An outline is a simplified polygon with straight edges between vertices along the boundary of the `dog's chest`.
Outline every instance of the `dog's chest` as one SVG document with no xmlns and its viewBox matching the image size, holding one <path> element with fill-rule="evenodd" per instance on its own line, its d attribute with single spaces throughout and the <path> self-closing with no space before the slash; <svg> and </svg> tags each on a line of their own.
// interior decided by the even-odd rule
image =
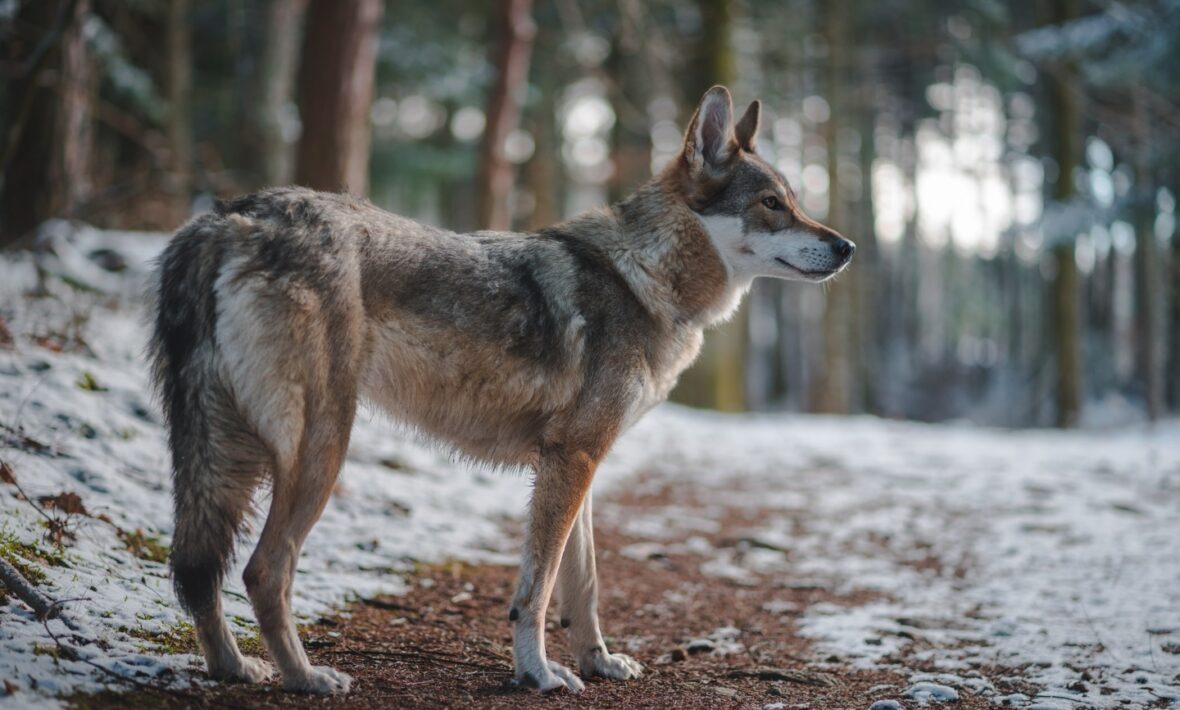
<svg viewBox="0 0 1180 710">
<path fill-rule="evenodd" d="M 655 352 L 655 356 L 649 359 L 647 366 L 637 379 L 632 390 L 632 399 L 624 420 L 627 429 L 652 408 L 666 400 L 676 385 L 681 374 L 689 367 L 699 354 L 703 340 L 703 334 L 700 329 L 692 328 L 677 333 Z"/>
</svg>

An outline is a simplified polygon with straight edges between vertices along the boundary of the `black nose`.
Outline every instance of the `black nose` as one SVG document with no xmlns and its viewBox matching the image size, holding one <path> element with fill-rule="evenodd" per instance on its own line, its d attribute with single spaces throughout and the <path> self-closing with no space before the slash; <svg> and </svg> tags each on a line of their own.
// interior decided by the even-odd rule
<svg viewBox="0 0 1180 710">
<path fill-rule="evenodd" d="M 838 239 L 833 243 L 832 247 L 835 253 L 844 260 L 850 259 L 856 248 L 854 243 L 845 239 Z"/>
</svg>

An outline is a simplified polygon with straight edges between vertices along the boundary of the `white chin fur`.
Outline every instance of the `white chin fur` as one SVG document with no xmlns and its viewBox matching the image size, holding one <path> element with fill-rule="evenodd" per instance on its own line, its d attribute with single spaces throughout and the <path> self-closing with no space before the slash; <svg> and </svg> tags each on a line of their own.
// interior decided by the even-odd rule
<svg viewBox="0 0 1180 710">
<path fill-rule="evenodd" d="M 703 216 L 697 215 L 726 266 L 732 284 L 743 292 L 755 277 L 763 276 L 794 280 L 821 281 L 831 276 L 837 264 L 816 255 L 821 243 L 813 234 L 792 230 L 769 234 L 759 234 L 755 240 L 745 234 L 742 219 L 736 216 L 717 215 Z M 779 263 L 776 258 L 783 259 L 788 266 Z"/>
</svg>

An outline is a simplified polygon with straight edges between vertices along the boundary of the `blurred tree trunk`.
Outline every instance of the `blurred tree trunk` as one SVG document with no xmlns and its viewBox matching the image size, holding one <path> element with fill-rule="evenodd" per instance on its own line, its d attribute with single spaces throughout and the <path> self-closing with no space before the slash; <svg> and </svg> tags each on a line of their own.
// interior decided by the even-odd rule
<svg viewBox="0 0 1180 710">
<path fill-rule="evenodd" d="M 1173 234 L 1171 241 L 1169 310 L 1167 335 L 1168 347 L 1167 366 L 1165 372 L 1169 406 L 1172 411 L 1180 411 L 1180 235 Z M 1172 195 L 1180 195 L 1180 191 L 1174 183 L 1172 189 Z"/>
<path fill-rule="evenodd" d="M 359 195 L 367 194 L 370 138 L 369 114 L 373 96 L 379 20 L 382 12 L 382 0 L 310 0 L 299 76 L 298 99 L 303 129 L 298 148 L 295 182 L 320 190 L 347 191 Z"/>
<path fill-rule="evenodd" d="M 498 0 L 493 17 L 495 43 L 491 62 L 495 68 L 495 79 L 488 96 L 485 127 L 476 182 L 476 199 L 478 220 L 482 228 L 502 230 L 511 228 L 510 199 L 514 181 L 514 168 L 505 153 L 505 143 L 509 135 L 518 125 L 527 85 L 529 65 L 536 28 L 531 15 L 533 0 Z"/>
<path fill-rule="evenodd" d="M 848 235 L 857 245 L 856 261 L 850 274 L 856 302 L 852 315 L 855 323 L 855 374 L 860 408 L 871 413 L 880 413 L 879 368 L 886 332 L 881 329 L 889 321 L 888 314 L 879 312 L 888 306 L 887 280 L 877 278 L 882 272 L 875 231 L 875 207 L 872 176 L 873 162 L 877 152 L 875 138 L 877 108 L 874 92 L 879 83 L 870 50 L 862 49 L 858 51 L 861 81 L 857 111 L 860 138 L 859 165 L 861 176 L 860 195 L 856 202 L 858 215 L 856 233 Z"/>
<path fill-rule="evenodd" d="M 11 99 L 9 128 L 0 158 L 0 244 L 12 243 L 32 232 L 41 222 L 52 217 L 72 215 L 90 195 L 93 164 L 93 108 L 98 86 L 95 66 L 82 33 L 82 23 L 90 12 L 90 0 L 41 1 L 20 3 L 15 23 L 25 31 L 21 39 L 3 50 L 6 58 L 16 64 L 18 76 L 10 81 L 6 95 Z"/>
<path fill-rule="evenodd" d="M 190 118 L 190 97 L 192 89 L 192 57 L 190 37 L 190 0 L 169 0 L 166 29 L 167 35 L 168 91 L 168 123 L 167 128 L 169 164 L 169 178 L 167 188 L 173 197 L 175 217 L 178 222 L 186 220 L 189 214 L 193 177 L 192 133 Z"/>
<path fill-rule="evenodd" d="M 529 229 L 536 230 L 559 222 L 563 213 L 561 202 L 561 185 L 563 176 L 557 101 L 563 77 L 559 76 L 556 62 L 550 61 L 537 64 L 534 71 L 538 87 L 539 99 L 532 112 L 531 121 L 535 143 L 534 153 L 526 167 L 526 178 L 534 199 L 534 206 L 527 224 Z M 538 55 L 548 57 L 554 57 L 559 47 L 554 40 L 558 35 L 557 28 L 542 28 L 538 33 Z"/>
<path fill-rule="evenodd" d="M 821 372 L 814 385 L 812 407 L 816 412 L 833 414 L 848 413 L 851 409 L 853 364 L 851 334 L 853 330 L 853 286 L 846 278 L 829 285 L 822 329 L 824 353 Z M 827 156 L 829 209 L 824 223 L 838 231 L 845 229 L 844 197 L 839 178 L 839 158 L 840 154 L 838 117 L 844 115 L 843 78 L 840 63 L 847 55 L 847 10 L 845 0 L 830 0 L 824 6 L 824 32 L 828 54 L 825 81 L 825 92 L 831 113 L 824 127 Z"/>
<path fill-rule="evenodd" d="M 748 408 L 745 386 L 745 369 L 748 341 L 749 299 L 747 298 L 731 320 L 714 328 L 708 333 L 698 361 L 684 373 L 671 398 L 676 401 L 694 406 L 709 407 L 725 411 L 741 411 Z M 732 41 L 734 18 L 734 0 L 698 0 L 703 32 L 694 64 L 698 70 L 687 74 L 686 92 L 689 98 L 688 105 L 695 107 L 706 90 L 714 84 L 732 85 L 736 78 Z M 735 109 L 739 116 L 745 107 L 739 104 Z"/>
<path fill-rule="evenodd" d="M 719 84 L 728 86 L 736 80 L 736 60 L 732 46 L 734 22 L 736 10 L 735 0 L 696 0 L 701 18 L 702 33 L 695 57 L 695 71 L 688 75 L 688 105 L 695 107 L 702 96 L 712 85 Z"/>
<path fill-rule="evenodd" d="M 283 114 L 292 97 L 299 57 L 300 31 L 308 0 L 268 0 L 266 10 L 266 23 L 261 71 L 262 104 L 258 111 L 259 133 L 262 137 L 262 167 L 264 183 L 271 185 L 284 184 L 291 179 L 292 148 L 283 131 Z"/>
<path fill-rule="evenodd" d="M 1079 278 L 1075 254 L 1074 235 L 1052 235 L 1059 239 L 1050 250 L 1055 269 L 1051 287 L 1052 321 L 1054 325 L 1054 352 L 1057 366 L 1056 421 L 1059 427 L 1073 427 L 1079 424 L 1083 402 L 1081 343 L 1081 323 Z M 1072 175 L 1079 165 L 1081 154 L 1081 113 L 1075 67 L 1066 64 L 1058 67 L 1058 73 L 1050 77 L 1050 99 L 1058 176 L 1053 189 L 1053 199 L 1062 205 L 1067 205 L 1077 196 Z M 1077 0 L 1054 0 L 1054 22 L 1059 25 L 1078 17 Z"/>
<path fill-rule="evenodd" d="M 1135 168 L 1136 198 L 1133 206 L 1136 237 L 1135 263 L 1136 277 L 1136 325 L 1139 379 L 1144 389 L 1144 399 L 1149 419 L 1154 421 L 1161 416 L 1163 409 L 1164 389 L 1160 329 L 1161 286 L 1159 280 L 1160 256 L 1154 233 L 1154 192 L 1151 187 L 1155 184 L 1150 167 L 1151 137 L 1141 89 L 1132 89 L 1134 109 L 1134 128 L 1136 143 Z"/>
<path fill-rule="evenodd" d="M 645 51 L 643 26 L 643 10 L 638 0 L 620 0 L 618 4 L 620 14 L 607 68 L 611 81 L 609 96 L 616 118 L 612 131 L 612 158 L 613 174 L 609 184 L 609 198 L 612 203 L 623 199 L 651 175 L 651 133 L 646 110 L 646 102 L 651 96 L 650 82 L 652 61 Z"/>
</svg>

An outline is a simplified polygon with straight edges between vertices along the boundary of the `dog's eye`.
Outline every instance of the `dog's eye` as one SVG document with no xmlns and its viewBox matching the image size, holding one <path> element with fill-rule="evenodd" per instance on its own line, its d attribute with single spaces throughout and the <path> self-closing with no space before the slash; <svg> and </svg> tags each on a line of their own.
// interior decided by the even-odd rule
<svg viewBox="0 0 1180 710">
<path fill-rule="evenodd" d="M 764 206 L 772 210 L 780 210 L 784 207 L 777 197 L 771 196 L 765 198 L 761 201 Z"/>
</svg>

